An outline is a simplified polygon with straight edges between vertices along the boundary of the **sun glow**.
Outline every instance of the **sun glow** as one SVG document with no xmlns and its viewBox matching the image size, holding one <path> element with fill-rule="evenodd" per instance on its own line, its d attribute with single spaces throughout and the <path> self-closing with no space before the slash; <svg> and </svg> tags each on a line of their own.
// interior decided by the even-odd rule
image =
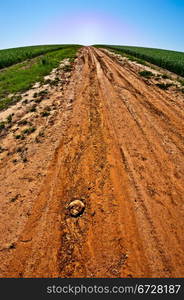
<svg viewBox="0 0 184 300">
<path fill-rule="evenodd" d="M 107 43 L 111 44 L 112 42 L 118 44 L 127 44 L 130 37 L 136 36 L 136 33 L 132 30 L 131 26 L 124 22 L 118 20 L 114 17 L 106 14 L 98 13 L 86 13 L 82 12 L 78 13 L 79 14 L 75 13 L 57 17 L 51 23 L 51 19 L 47 24 L 46 29 L 44 28 L 47 32 L 46 39 L 49 36 L 51 43 L 57 43 L 61 41 L 63 43 L 74 43 L 86 45 L 90 45 L 100 43 Z M 38 34 L 44 36 L 43 32 L 39 32 Z M 112 40 L 112 36 L 115 38 Z"/>
</svg>

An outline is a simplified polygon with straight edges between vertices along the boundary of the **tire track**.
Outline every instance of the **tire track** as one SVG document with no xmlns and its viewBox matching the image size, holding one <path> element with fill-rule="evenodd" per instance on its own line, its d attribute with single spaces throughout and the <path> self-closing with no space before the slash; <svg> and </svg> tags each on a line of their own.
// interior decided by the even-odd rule
<svg viewBox="0 0 184 300">
<path fill-rule="evenodd" d="M 165 265 L 164 271 L 165 273 L 167 268 L 168 274 L 169 275 L 172 269 L 169 262 L 171 258 L 167 258 L 167 249 L 165 250 L 163 250 L 163 246 L 165 242 L 166 241 L 160 242 L 158 243 L 158 241 L 157 239 L 155 243 L 156 248 L 158 248 L 160 253 L 162 254 L 162 260 L 164 261 Z M 168 184 L 173 188 L 173 181 L 167 183 L 167 180 L 171 181 L 170 180 L 170 176 L 168 176 L 163 167 L 165 167 L 164 166 L 160 160 L 158 154 L 156 157 L 154 154 L 153 158 L 153 161 L 157 161 L 158 165 L 161 169 L 163 178 L 162 177 L 159 179 L 163 180 L 160 182 L 160 185 L 161 187 Z M 145 126 L 144 126 L 138 122 L 137 111 L 135 116 L 135 114 L 128 108 L 130 107 L 127 108 L 130 114 L 136 123 L 140 131 L 147 141 L 147 144 L 150 145 L 150 140 L 146 138 L 148 137 L 152 137 L 150 127 L 149 132 L 147 128 L 147 132 L 146 136 L 144 130 Z M 127 98 L 127 100 L 123 103 L 127 106 L 131 105 L 131 101 L 132 103 L 132 107 L 135 107 L 136 110 L 137 108 L 135 105 L 135 101 L 133 102 L 134 101 L 130 98 Z M 144 205 L 144 210 L 145 212 L 145 207 L 147 207 L 151 206 L 148 203 L 147 197 L 145 196 L 140 198 L 145 199 L 143 202 L 146 202 L 146 206 Z M 178 250 L 181 255 L 183 250 L 181 250 L 183 246 L 182 242 L 180 240 L 179 245 L 179 250 Z M 108 84 L 104 79 L 103 85 L 104 84 L 103 88 L 105 91 L 105 87 L 107 90 Z M 121 104 L 114 109 L 114 112 L 119 110 L 122 112 L 121 108 Z M 149 151 L 149 157 L 151 154 L 151 157 L 154 153 L 152 146 Z M 118 123 L 114 123 L 116 122 L 114 118 L 113 122 L 116 128 L 116 131 L 118 131 Z M 131 161 L 132 159 L 132 150 L 129 150 L 129 155 Z M 157 226 L 155 226 L 157 233 L 156 235 L 158 240 L 158 223 Z M 109 90 L 108 96 L 111 96 L 111 99 L 114 99 Z M 119 93 L 117 96 L 116 100 L 118 101 L 117 97 L 118 98 L 121 98 L 121 94 Z M 135 170 L 136 166 L 135 163 L 134 166 L 133 165 L 132 170 Z M 169 216 L 170 218 L 172 210 L 170 209 L 168 218 Z M 130 138 L 128 137 L 125 138 L 126 144 L 128 140 Z M 137 186 L 140 186 L 140 183 L 138 179 L 137 182 Z M 152 215 L 152 208 L 151 210 L 149 209 L 150 212 L 149 215 Z M 125 93 L 124 95 L 122 90 L 122 94 L 126 99 L 126 94 Z M 114 101 L 111 101 L 110 105 L 109 106 L 111 105 L 111 108 Z M 181 190 L 182 185 L 180 185 L 180 188 L 182 194 L 182 188 Z M 171 199 L 171 203 L 173 202 L 172 199 L 172 197 L 168 197 Z M 123 148 L 125 148 L 125 144 L 123 142 Z M 157 244 L 160 244 L 160 250 L 159 248 L 157 245 Z M 176 188 L 178 188 L 178 186 L 175 182 Z M 151 222 L 153 222 L 155 220 L 152 218 Z M 159 141 L 157 141 L 158 146 L 159 145 Z M 178 241 L 178 237 L 176 237 L 177 242 Z M 97 56 L 97 59 L 99 59 L 99 56 Z M 130 124 L 130 121 L 128 121 L 128 124 Z M 154 141 L 156 141 L 155 138 L 154 136 Z M 152 175 L 153 178 L 153 173 L 151 173 Z M 106 62 L 107 64 L 108 66 L 108 62 Z M 111 71 L 112 72 L 113 72 L 112 68 Z M 150 168 L 151 167 L 149 167 L 148 172 Z M 162 206 L 163 204 L 161 200 Z M 172 242 L 173 242 L 172 240 L 171 244 L 172 246 Z M 139 119 L 141 120 L 140 116 Z M 97 50 L 94 51 L 97 52 Z M 139 147 L 139 145 L 136 146 Z M 164 181 L 163 179 L 165 177 Z M 101 65 L 101 60 L 100 63 Z M 104 61 L 103 64 L 104 66 Z M 110 65 L 109 68 L 110 70 Z M 101 76 L 100 74 L 99 77 Z M 126 82 L 127 84 L 127 79 Z M 114 89 L 114 84 L 113 87 Z M 112 85 L 111 88 L 112 90 Z M 164 253 L 165 251 L 165 255 Z"/>
</svg>

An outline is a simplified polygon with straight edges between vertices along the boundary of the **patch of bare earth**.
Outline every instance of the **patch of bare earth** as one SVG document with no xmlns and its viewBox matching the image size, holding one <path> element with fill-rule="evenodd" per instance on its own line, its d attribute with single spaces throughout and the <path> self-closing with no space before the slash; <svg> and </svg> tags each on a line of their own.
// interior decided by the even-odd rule
<svg viewBox="0 0 184 300">
<path fill-rule="evenodd" d="M 67 72 L 62 69 L 71 64 L 69 59 L 63 60 L 58 68 L 53 70 L 50 75 L 46 76 L 43 83 L 36 83 L 32 88 L 21 95 L 22 100 L 5 110 L 0 112 L 0 120 L 6 122 L 6 128 L 0 132 L 0 229 L 1 233 L 0 248 L 1 265 L 2 269 L 9 263 L 9 259 L 13 253 L 14 246 L 28 219 L 31 214 L 32 208 L 38 196 L 40 190 L 40 186 L 44 179 L 47 173 L 48 167 L 53 158 L 53 156 L 65 134 L 65 129 L 68 124 L 68 120 L 73 107 L 74 95 L 70 90 L 73 83 L 70 79 L 72 72 Z M 80 67 L 74 62 L 73 67 L 76 69 Z M 8 116 L 11 116 L 11 122 L 7 122 Z M 65 92 L 67 88 L 69 92 Z"/>
</svg>

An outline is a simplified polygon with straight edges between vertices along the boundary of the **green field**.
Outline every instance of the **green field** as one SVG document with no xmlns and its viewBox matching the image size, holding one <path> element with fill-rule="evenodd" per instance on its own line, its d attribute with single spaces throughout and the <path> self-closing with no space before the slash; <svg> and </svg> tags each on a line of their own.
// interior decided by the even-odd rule
<svg viewBox="0 0 184 300">
<path fill-rule="evenodd" d="M 12 103 L 13 103 L 19 98 L 15 97 L 11 98 L 7 96 L 10 94 L 14 94 L 18 92 L 22 92 L 28 89 L 36 82 L 43 80 L 43 77 L 50 73 L 52 69 L 57 67 L 62 60 L 66 58 L 73 59 L 75 58 L 77 52 L 81 46 L 77 45 L 62 45 L 59 50 L 56 50 L 34 58 L 11 66 L 0 71 L 0 110 L 5 108 Z"/>
<path fill-rule="evenodd" d="M 141 59 L 151 63 L 168 70 L 177 74 L 177 75 L 184 76 L 184 52 L 180 52 L 167 50 L 158 49 L 150 48 L 137 47 L 129 46 L 123 46 L 101 45 L 95 45 L 98 47 L 103 47 L 109 49 L 114 50 L 121 54 L 125 54 L 133 56 L 139 59 Z"/>
<path fill-rule="evenodd" d="M 38 56 L 53 51 L 61 49 L 66 47 L 68 45 L 40 45 L 42 46 L 37 46 L 23 47 L 0 50 L 0 69 L 7 67 L 12 65 Z"/>
</svg>

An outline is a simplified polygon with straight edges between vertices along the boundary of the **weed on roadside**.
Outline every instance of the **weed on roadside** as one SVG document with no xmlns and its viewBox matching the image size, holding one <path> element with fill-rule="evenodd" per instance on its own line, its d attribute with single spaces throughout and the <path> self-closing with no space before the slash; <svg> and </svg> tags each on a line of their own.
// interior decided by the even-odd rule
<svg viewBox="0 0 184 300">
<path fill-rule="evenodd" d="M 20 125 L 24 125 L 28 124 L 28 121 L 27 120 L 22 120 L 18 122 L 18 125 L 22 126 Z"/>
<path fill-rule="evenodd" d="M 23 157 L 22 161 L 25 163 L 29 161 L 28 160 L 27 157 Z"/>
<path fill-rule="evenodd" d="M 34 104 L 29 110 L 29 112 L 36 112 L 36 105 Z"/>
<path fill-rule="evenodd" d="M 22 101 L 22 104 L 25 105 L 28 103 L 28 99 L 26 99 Z"/>
<path fill-rule="evenodd" d="M 6 119 L 7 119 L 7 123 L 11 123 L 12 121 L 12 114 L 8 115 Z"/>
<path fill-rule="evenodd" d="M 164 79 L 170 79 L 170 76 L 166 75 L 168 74 L 164 74 L 160 76 Z"/>
<path fill-rule="evenodd" d="M 20 194 L 18 194 L 10 199 L 10 202 L 14 202 L 19 198 Z"/>
<path fill-rule="evenodd" d="M 0 122 L 0 131 L 4 129 L 5 129 L 5 122 Z"/>
<path fill-rule="evenodd" d="M 24 148 L 20 147 L 19 146 L 16 150 L 17 153 L 20 153 L 24 151 Z"/>
<path fill-rule="evenodd" d="M 140 71 L 139 74 L 140 75 L 146 78 L 150 78 L 155 75 L 151 72 L 146 70 L 143 71 Z"/>
<path fill-rule="evenodd" d="M 166 90 L 171 86 L 173 86 L 173 84 L 171 83 L 157 83 L 156 86 L 157 86 L 161 89 Z"/>
<path fill-rule="evenodd" d="M 42 113 L 41 111 L 41 116 L 44 117 L 46 117 L 50 115 L 50 112 L 48 111 L 43 111 Z"/>
<path fill-rule="evenodd" d="M 67 65 L 63 67 L 63 71 L 66 72 L 71 72 L 72 70 L 72 66 L 71 65 Z"/>
<path fill-rule="evenodd" d="M 38 137 L 44 137 L 45 135 L 43 131 L 40 131 L 38 135 L 40 136 Z"/>
<path fill-rule="evenodd" d="M 179 81 L 182 86 L 184 86 L 184 80 L 179 79 L 178 81 Z"/>
<path fill-rule="evenodd" d="M 50 82 L 50 85 L 53 86 L 57 86 L 60 80 L 57 76 L 55 79 Z"/>
<path fill-rule="evenodd" d="M 26 138 L 22 135 L 18 134 L 14 136 L 16 140 L 17 139 L 21 139 L 22 140 Z"/>
<path fill-rule="evenodd" d="M 50 79 L 45 79 L 44 82 L 45 86 L 47 84 L 50 84 L 52 80 Z"/>
<path fill-rule="evenodd" d="M 33 101 L 36 103 L 41 103 L 42 99 L 40 98 L 38 98 Z"/>
<path fill-rule="evenodd" d="M 34 132 L 36 129 L 35 127 L 31 127 L 24 129 L 22 132 L 22 134 L 24 134 L 28 135 Z"/>
</svg>

